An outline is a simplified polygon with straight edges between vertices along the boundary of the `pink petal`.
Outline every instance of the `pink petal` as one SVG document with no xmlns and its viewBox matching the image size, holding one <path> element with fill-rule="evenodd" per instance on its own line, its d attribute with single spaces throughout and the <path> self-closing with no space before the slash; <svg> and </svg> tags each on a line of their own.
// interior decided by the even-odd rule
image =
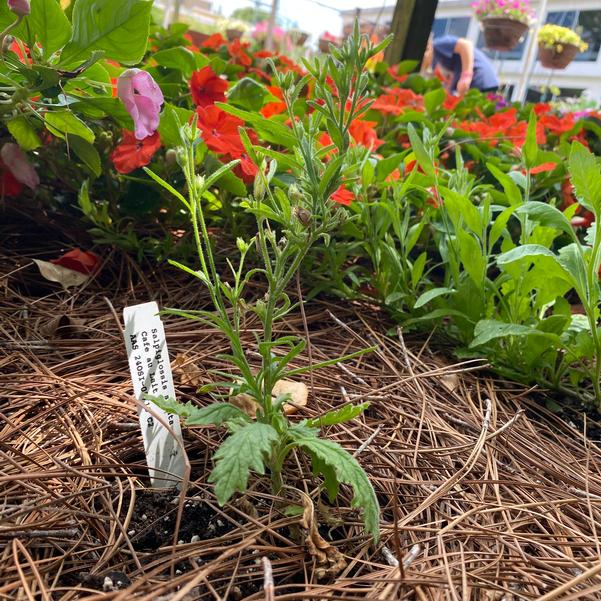
<svg viewBox="0 0 601 601">
<path fill-rule="evenodd" d="M 0 151 L 0 156 L 6 166 L 17 180 L 33 190 L 38 186 L 40 182 L 39 177 L 35 170 L 30 164 L 25 154 L 17 144 L 11 143 L 5 143 Z"/>
</svg>

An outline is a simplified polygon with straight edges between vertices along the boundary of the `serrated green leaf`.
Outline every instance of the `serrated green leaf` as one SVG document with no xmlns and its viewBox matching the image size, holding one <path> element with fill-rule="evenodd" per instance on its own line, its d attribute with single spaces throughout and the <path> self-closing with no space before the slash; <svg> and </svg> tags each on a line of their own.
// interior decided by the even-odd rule
<svg viewBox="0 0 601 601">
<path fill-rule="evenodd" d="M 245 77 L 240 80 L 228 91 L 227 96 L 229 101 L 239 107 L 252 111 L 259 111 L 262 107 L 265 99 L 269 94 L 268 90 L 263 85 L 248 77 Z"/>
<path fill-rule="evenodd" d="M 226 422 L 233 420 L 241 420 L 249 422 L 250 420 L 247 414 L 237 407 L 229 403 L 223 402 L 217 403 L 213 403 L 205 407 L 199 407 L 190 402 L 185 404 L 169 398 L 149 396 L 151 395 L 146 396 L 159 407 L 169 413 L 175 414 L 183 418 L 187 426 L 200 425 L 221 425 Z"/>
<path fill-rule="evenodd" d="M 170 48 L 154 53 L 152 57 L 158 64 L 164 67 L 176 69 L 180 71 L 188 78 L 197 67 L 195 56 L 191 51 L 184 47 L 179 46 L 177 47 Z"/>
<path fill-rule="evenodd" d="M 265 473 L 264 461 L 278 440 L 278 432 L 268 424 L 253 422 L 240 428 L 225 440 L 214 455 L 215 467 L 211 473 L 208 481 L 215 484 L 215 494 L 220 505 L 225 504 L 235 492 L 244 492 L 247 488 L 249 474 L 251 469 L 261 475 Z"/>
<path fill-rule="evenodd" d="M 342 407 L 328 412 L 316 419 L 310 419 L 306 422 L 309 427 L 316 428 L 347 422 L 353 419 L 364 412 L 369 407 L 369 403 L 365 402 L 358 405 L 349 404 Z"/>
<path fill-rule="evenodd" d="M 497 265 L 504 265 L 519 260 L 526 259 L 530 259 L 534 260 L 536 257 L 543 256 L 556 258 L 556 255 L 549 249 L 541 245 L 533 244 L 526 244 L 514 248 L 504 253 L 497 257 Z"/>
<path fill-rule="evenodd" d="M 131 65 L 139 63 L 146 51 L 152 2 L 148 0 L 77 0 L 74 5 L 72 17 L 73 32 L 70 40 L 61 53 L 61 65 L 67 65 L 85 60 L 95 49 L 104 51 L 106 57 Z"/>
<path fill-rule="evenodd" d="M 322 439 L 309 435 L 305 428 L 292 428 L 288 431 L 290 436 L 295 443 L 332 470 L 338 482 L 347 484 L 352 487 L 354 494 L 352 502 L 352 507 L 363 507 L 365 530 L 373 535 L 376 542 L 379 538 L 379 529 L 380 509 L 375 492 L 365 472 L 355 458 L 334 441 Z M 326 470 L 324 477 L 331 479 L 331 470 Z M 325 483 L 329 488 L 332 484 Z"/>
</svg>

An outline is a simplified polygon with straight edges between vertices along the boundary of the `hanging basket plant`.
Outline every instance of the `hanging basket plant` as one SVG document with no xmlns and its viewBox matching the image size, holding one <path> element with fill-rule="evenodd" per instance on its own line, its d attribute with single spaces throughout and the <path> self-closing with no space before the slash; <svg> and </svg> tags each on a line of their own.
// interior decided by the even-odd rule
<svg viewBox="0 0 601 601">
<path fill-rule="evenodd" d="M 332 34 L 326 31 L 324 34 L 322 34 L 318 41 L 318 47 L 320 52 L 325 53 L 329 53 L 330 48 L 330 44 L 338 45 L 340 42 L 338 38 Z"/>
<path fill-rule="evenodd" d="M 472 3 L 476 16 L 481 22 L 486 47 L 491 50 L 502 51 L 508 51 L 514 49 L 525 36 L 533 20 L 533 12 L 529 4 L 529 0 L 516 0 L 512 2 L 505 0 L 478 0 Z"/>
<path fill-rule="evenodd" d="M 565 69 L 574 59 L 578 53 L 586 51 L 588 46 L 575 31 L 557 25 L 547 24 L 542 27 L 538 33 L 539 55 L 539 59 L 543 67 L 551 69 Z"/>
</svg>

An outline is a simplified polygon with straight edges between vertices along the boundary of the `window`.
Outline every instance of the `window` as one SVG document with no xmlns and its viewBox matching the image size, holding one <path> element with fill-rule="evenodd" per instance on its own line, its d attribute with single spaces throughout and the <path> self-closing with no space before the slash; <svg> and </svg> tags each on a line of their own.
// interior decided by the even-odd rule
<svg viewBox="0 0 601 601">
<path fill-rule="evenodd" d="M 432 28 L 432 33 L 435 38 L 441 37 L 445 35 L 452 35 L 458 37 L 466 37 L 468 30 L 470 21 L 470 17 L 455 17 L 451 18 L 435 18 Z"/>
<path fill-rule="evenodd" d="M 480 31 L 476 46 L 484 52 L 489 58 L 502 61 L 507 60 L 521 60 L 525 50 L 528 37 L 527 35 L 513 50 L 505 52 L 489 50 L 485 46 L 483 33 Z"/>
<path fill-rule="evenodd" d="M 546 22 L 570 28 L 576 30 L 589 45 L 588 50 L 576 56 L 575 61 L 596 61 L 601 45 L 601 10 L 594 10 L 582 11 L 574 10 L 572 11 L 553 11 L 548 13 Z"/>
</svg>

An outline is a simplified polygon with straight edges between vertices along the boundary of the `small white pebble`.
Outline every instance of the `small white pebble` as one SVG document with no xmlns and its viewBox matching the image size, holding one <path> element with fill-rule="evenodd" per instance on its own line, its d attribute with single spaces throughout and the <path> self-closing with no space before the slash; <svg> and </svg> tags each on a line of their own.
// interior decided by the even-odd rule
<svg viewBox="0 0 601 601">
<path fill-rule="evenodd" d="M 200 536 L 196 535 L 193 535 L 191 538 L 190 542 L 192 543 L 196 543 L 200 541 Z"/>
<path fill-rule="evenodd" d="M 222 527 L 223 527 L 224 523 L 219 519 L 217 519 L 216 524 L 217 522 L 217 526 Z"/>
<path fill-rule="evenodd" d="M 175 574 L 177 575 L 181 575 L 182 573 L 182 571 L 178 569 L 179 570 L 176 570 Z"/>
<path fill-rule="evenodd" d="M 168 522 L 169 520 L 169 516 L 165 516 L 163 519 L 163 521 Z"/>
<path fill-rule="evenodd" d="M 180 545 L 186 544 L 185 543 L 185 541 L 183 540 L 178 540 L 177 544 Z"/>
<path fill-rule="evenodd" d="M 141 520 L 147 520 L 148 518 L 149 517 L 145 514 L 144 514 L 141 516 Z"/>
<path fill-rule="evenodd" d="M 127 532 L 128 536 L 134 536 L 136 533 L 136 531 L 132 529 Z"/>
<path fill-rule="evenodd" d="M 110 577 L 106 576 L 104 579 L 103 583 L 103 587 L 102 587 L 104 592 L 108 592 L 113 591 L 114 585 L 112 580 Z"/>
</svg>

